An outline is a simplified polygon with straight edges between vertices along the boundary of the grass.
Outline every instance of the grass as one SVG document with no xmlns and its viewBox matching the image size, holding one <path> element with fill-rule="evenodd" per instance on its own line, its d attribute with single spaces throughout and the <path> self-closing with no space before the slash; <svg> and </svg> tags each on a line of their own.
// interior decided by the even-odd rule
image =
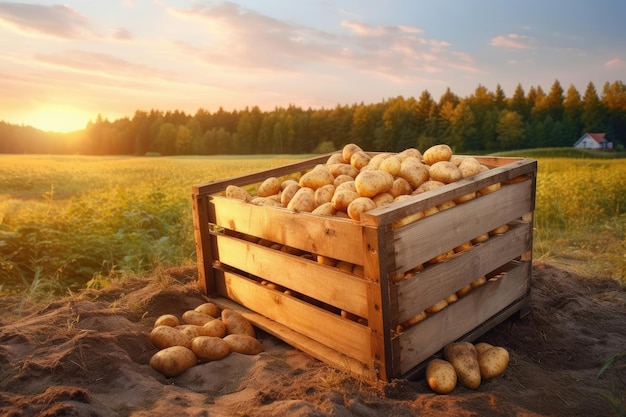
<svg viewBox="0 0 626 417">
<path fill-rule="evenodd" d="M 14 295 L 29 299 L 52 297 L 85 288 L 101 288 L 131 275 L 157 271 L 161 268 L 189 265 L 195 262 L 190 194 L 192 185 L 283 165 L 309 156 L 198 157 L 149 158 L 18 155 L 2 155 L 0 162 L 0 296 Z M 569 150 L 538 150 L 517 153 L 512 156 L 545 155 L 539 157 L 535 222 L 534 258 L 538 260 L 555 263 L 587 276 L 612 277 L 626 284 L 626 167 L 621 159 L 588 157 L 579 151 L 573 158 Z"/>
</svg>

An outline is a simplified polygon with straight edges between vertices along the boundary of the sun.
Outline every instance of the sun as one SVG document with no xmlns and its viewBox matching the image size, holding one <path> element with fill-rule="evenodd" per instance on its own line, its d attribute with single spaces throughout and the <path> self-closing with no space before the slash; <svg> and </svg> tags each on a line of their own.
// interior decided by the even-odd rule
<svg viewBox="0 0 626 417">
<path fill-rule="evenodd" d="M 46 131 L 64 133 L 84 129 L 90 119 L 93 115 L 83 110 L 69 106 L 57 106 L 59 105 L 40 108 L 35 111 L 30 113 L 26 119 L 25 124 Z"/>
</svg>

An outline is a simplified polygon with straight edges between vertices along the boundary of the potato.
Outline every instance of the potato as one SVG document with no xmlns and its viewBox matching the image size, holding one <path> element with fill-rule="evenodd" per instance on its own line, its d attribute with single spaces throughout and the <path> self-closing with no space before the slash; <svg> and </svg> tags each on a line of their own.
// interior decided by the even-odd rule
<svg viewBox="0 0 626 417">
<path fill-rule="evenodd" d="M 211 302 L 207 302 L 200 305 L 195 308 L 194 310 L 208 315 L 214 318 L 218 318 L 221 316 L 221 312 L 220 308 L 215 305 L 215 304 Z"/>
<path fill-rule="evenodd" d="M 265 197 L 277 194 L 281 191 L 281 182 L 275 177 L 269 177 L 264 180 L 258 187 L 256 195 L 260 197 Z"/>
<path fill-rule="evenodd" d="M 287 206 L 293 197 L 301 187 L 300 187 L 299 183 L 295 182 L 294 182 L 285 187 L 281 193 L 281 203 Z"/>
<path fill-rule="evenodd" d="M 414 195 L 429 191 L 443 186 L 447 184 L 444 183 L 439 181 L 431 180 L 427 180 L 418 187 L 412 194 Z"/>
<path fill-rule="evenodd" d="M 472 238 L 472 243 L 475 244 L 482 243 L 488 240 L 489 240 L 489 235 L 488 233 L 484 233 L 480 235 L 473 239 Z"/>
<path fill-rule="evenodd" d="M 306 187 L 300 188 L 289 202 L 287 206 L 288 209 L 298 212 L 312 212 L 315 208 L 315 192 L 312 188 Z"/>
<path fill-rule="evenodd" d="M 478 355 L 478 361 L 481 377 L 484 380 L 490 380 L 504 373 L 509 363 L 509 353 L 504 347 L 495 346 L 490 348 Z"/>
<path fill-rule="evenodd" d="M 316 208 L 325 203 L 330 203 L 334 194 L 335 190 L 335 186 L 332 184 L 327 184 L 315 190 L 314 197 L 314 203 Z"/>
<path fill-rule="evenodd" d="M 311 213 L 317 215 L 331 217 L 335 215 L 336 211 L 331 202 L 329 202 L 320 205 L 314 209 Z"/>
<path fill-rule="evenodd" d="M 447 161 L 439 161 L 431 165 L 429 171 L 430 178 L 433 180 L 442 182 L 446 184 L 452 183 L 458 181 L 463 178 L 460 169 L 451 162 Z"/>
<path fill-rule="evenodd" d="M 341 174 L 337 176 L 336 177 L 333 183 L 336 189 L 338 187 L 342 184 L 346 182 L 354 182 L 354 178 L 356 175 L 354 177 L 347 175 Z"/>
<path fill-rule="evenodd" d="M 335 153 L 331 155 L 330 155 L 326 163 L 326 165 L 329 165 L 337 163 L 346 163 L 348 162 L 344 160 L 343 157 L 342 153 Z"/>
<path fill-rule="evenodd" d="M 467 178 L 478 174 L 482 171 L 480 163 L 476 159 L 472 157 L 467 157 L 462 159 L 462 160 L 458 167 L 462 174 L 463 178 Z"/>
<path fill-rule="evenodd" d="M 193 310 L 188 310 L 183 313 L 182 318 L 183 322 L 187 324 L 192 324 L 201 326 L 210 321 L 215 319 L 215 317 L 205 313 L 199 311 Z"/>
<path fill-rule="evenodd" d="M 382 152 L 384 153 L 378 153 L 372 156 L 367 166 L 367 169 L 374 169 L 372 170 L 380 169 L 380 167 L 383 161 L 388 158 L 392 156 L 392 154 L 387 152 Z"/>
<path fill-rule="evenodd" d="M 423 157 L 424 163 L 428 165 L 432 165 L 438 162 L 443 161 L 450 161 L 452 156 L 452 152 L 451 148 L 447 145 L 443 144 L 438 144 L 440 145 L 435 145 L 429 148 L 424 152 Z"/>
<path fill-rule="evenodd" d="M 329 184 L 333 184 L 335 178 L 327 168 L 323 166 L 318 165 L 312 170 L 306 173 L 301 177 L 299 181 L 299 185 L 303 188 L 310 188 L 315 190 L 325 185 Z"/>
<path fill-rule="evenodd" d="M 458 204 L 460 204 L 471 200 L 475 198 L 476 198 L 477 194 L 476 192 L 470 192 L 470 193 L 463 195 L 454 199 L 454 202 Z"/>
<path fill-rule="evenodd" d="M 408 328 L 415 325 L 420 322 L 427 318 L 427 312 L 425 311 L 421 311 L 421 312 L 413 316 L 407 320 L 400 324 L 405 328 Z"/>
<path fill-rule="evenodd" d="M 184 346 L 190 348 L 191 346 L 191 339 L 179 330 L 173 327 L 162 325 L 153 328 L 150 334 L 150 339 L 153 345 L 158 348 L 161 349 L 167 348 L 173 346 Z"/>
<path fill-rule="evenodd" d="M 190 324 L 183 324 L 174 328 L 178 330 L 186 336 L 191 340 L 192 340 L 196 337 L 205 335 L 206 331 L 204 327 L 202 326 Z"/>
<path fill-rule="evenodd" d="M 473 281 L 471 283 L 472 288 L 477 288 L 485 284 L 486 284 L 487 280 L 485 276 L 481 276 Z"/>
<path fill-rule="evenodd" d="M 448 305 L 452 304 L 457 301 L 458 301 L 458 295 L 457 297 L 456 293 L 452 293 L 444 299 L 447 303 Z"/>
<path fill-rule="evenodd" d="M 281 183 L 281 191 L 283 191 L 289 186 L 293 184 L 299 185 L 299 182 L 293 179 L 287 179 Z"/>
<path fill-rule="evenodd" d="M 334 194 L 331 203 L 334 209 L 338 211 L 342 211 L 346 212 L 348 207 L 350 203 L 360 197 L 362 196 L 355 191 L 344 189 L 337 189 Z"/>
<path fill-rule="evenodd" d="M 174 315 L 170 314 L 166 314 L 159 316 L 156 320 L 153 327 L 155 328 L 161 325 L 169 326 L 171 327 L 175 327 L 179 325 L 180 323 L 178 317 Z"/>
<path fill-rule="evenodd" d="M 350 203 L 347 208 L 347 212 L 349 216 L 352 220 L 359 221 L 362 213 L 375 209 L 377 207 L 375 202 L 371 199 L 367 197 L 359 197 Z"/>
<path fill-rule="evenodd" d="M 390 156 L 382 161 L 378 169 L 382 171 L 385 171 L 389 173 L 393 176 L 397 176 L 400 171 L 401 167 L 401 162 L 399 158 L 395 156 Z"/>
<path fill-rule="evenodd" d="M 320 264 L 335 267 L 337 263 L 337 260 L 326 256 L 321 255 L 317 255 L 316 258 L 317 263 Z"/>
<path fill-rule="evenodd" d="M 455 253 L 458 253 L 463 252 L 472 248 L 473 246 L 473 245 L 471 241 L 468 241 L 458 246 L 453 249 Z"/>
<path fill-rule="evenodd" d="M 505 225 L 500 226 L 495 229 L 491 230 L 489 233 L 489 235 L 494 236 L 492 235 L 497 235 L 505 233 L 509 228 L 508 224 L 503 224 Z"/>
<path fill-rule="evenodd" d="M 401 160 L 399 161 L 403 161 L 408 158 L 415 158 L 421 161 L 423 157 L 422 153 L 418 150 L 414 148 L 407 148 L 398 154 L 397 157 Z"/>
<path fill-rule="evenodd" d="M 478 193 L 481 195 L 485 195 L 490 193 L 496 191 L 501 188 L 501 183 L 495 183 L 491 185 L 490 185 L 479 190 Z"/>
<path fill-rule="evenodd" d="M 442 310 L 448 306 L 448 301 L 447 303 L 446 299 L 442 299 L 425 310 L 427 314 L 434 314 Z"/>
<path fill-rule="evenodd" d="M 409 183 L 403 178 L 399 177 L 395 178 L 391 188 L 387 191 L 395 198 L 401 195 L 409 195 L 412 193 L 413 189 Z"/>
<path fill-rule="evenodd" d="M 351 177 L 353 179 L 358 174 L 359 170 L 349 164 L 345 163 L 337 164 L 328 165 L 328 170 L 335 178 L 344 175 Z"/>
<path fill-rule="evenodd" d="M 350 165 L 354 167 L 355 169 L 360 170 L 369 164 L 371 158 L 368 154 L 363 151 L 358 151 L 354 153 L 353 153 L 350 160 Z"/>
<path fill-rule="evenodd" d="M 394 200 L 394 196 L 392 195 L 388 192 L 378 194 L 372 198 L 372 200 L 376 205 L 376 207 L 382 207 L 391 204 Z"/>
<path fill-rule="evenodd" d="M 159 351 L 152 356 L 149 363 L 152 368 L 169 378 L 176 376 L 182 373 L 186 370 L 196 365 L 197 359 L 193 351 L 189 348 L 181 346 L 172 346 Z"/>
<path fill-rule="evenodd" d="M 471 284 L 467 284 L 467 285 L 460 289 L 461 290 L 456 291 L 457 296 L 460 298 L 464 297 L 465 296 L 470 293 L 473 289 L 472 285 Z"/>
<path fill-rule="evenodd" d="M 231 352 L 235 352 L 248 355 L 255 355 L 260 353 L 264 351 L 264 347 L 261 342 L 254 337 L 248 335 L 242 334 L 229 334 L 222 339 L 227 343 L 229 347 Z"/>
<path fill-rule="evenodd" d="M 349 181 L 346 181 L 336 186 L 335 192 L 336 191 L 343 190 L 347 190 L 356 192 L 356 188 L 354 179 L 353 179 Z"/>
<path fill-rule="evenodd" d="M 196 356 L 198 360 L 205 362 L 219 360 L 225 358 L 230 352 L 230 346 L 225 340 L 220 337 L 206 336 L 201 336 L 193 339 L 191 349 Z"/>
<path fill-rule="evenodd" d="M 220 337 L 224 337 L 227 333 L 226 327 L 223 321 L 218 319 L 206 323 L 203 327 L 204 327 L 204 331 L 203 335 L 208 336 Z"/>
<path fill-rule="evenodd" d="M 401 168 L 398 174 L 398 176 L 405 179 L 411 186 L 414 191 L 417 188 L 423 183 L 427 181 L 430 177 L 429 171 L 428 167 L 416 158 L 408 158 L 401 162 Z"/>
<path fill-rule="evenodd" d="M 347 163 L 349 163 L 353 154 L 359 151 L 363 151 L 363 149 L 359 146 L 353 143 L 350 143 L 345 145 L 342 149 L 342 154 L 343 160 Z"/>
<path fill-rule="evenodd" d="M 350 273 L 352 273 L 353 267 L 355 266 L 351 263 L 346 261 L 338 260 L 335 266 L 335 267 L 340 270 Z"/>
<path fill-rule="evenodd" d="M 227 185 L 225 192 L 226 197 L 232 198 L 248 202 L 252 201 L 252 195 L 246 190 L 241 187 L 233 185 Z"/>
<path fill-rule="evenodd" d="M 392 187 L 394 178 L 391 174 L 385 171 L 373 170 L 367 170 L 359 173 L 355 179 L 355 187 L 357 192 L 363 197 L 367 197 L 371 198 L 381 193 L 386 192 Z"/>
<path fill-rule="evenodd" d="M 481 380 L 481 374 L 475 347 L 472 343 L 466 342 L 456 342 L 445 345 L 444 352 L 444 359 L 451 363 L 455 370 L 459 381 L 468 389 L 476 389 L 480 386 Z"/>
<path fill-rule="evenodd" d="M 221 314 L 223 322 L 226 328 L 228 334 L 243 334 L 248 335 L 254 338 L 256 336 L 255 331 L 252 325 L 248 319 L 247 319 L 240 313 L 230 309 L 224 309 Z"/>
<path fill-rule="evenodd" d="M 457 375 L 455 370 L 451 363 L 442 359 L 433 359 L 428 364 L 426 370 L 426 381 L 431 390 L 439 394 L 448 394 L 456 387 L 457 379 Z"/>
<path fill-rule="evenodd" d="M 493 347 L 494 346 L 490 344 L 485 342 L 479 342 L 474 345 L 478 356 L 487 350 Z"/>
</svg>

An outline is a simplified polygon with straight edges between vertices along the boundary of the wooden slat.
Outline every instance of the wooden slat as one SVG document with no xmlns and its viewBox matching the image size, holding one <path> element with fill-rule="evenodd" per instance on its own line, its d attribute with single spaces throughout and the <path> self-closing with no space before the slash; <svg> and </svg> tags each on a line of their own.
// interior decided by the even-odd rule
<svg viewBox="0 0 626 417">
<path fill-rule="evenodd" d="M 437 302 L 460 289 L 477 278 L 485 275 L 523 254 L 531 248 L 532 236 L 532 223 L 522 223 L 512 228 L 502 235 L 492 237 L 487 241 L 458 254 L 452 258 L 441 263 L 429 266 L 422 272 L 411 278 L 396 284 L 399 309 L 398 322 L 402 322 L 417 314 Z"/>
<path fill-rule="evenodd" d="M 533 210 L 533 201 L 531 197 L 531 180 L 505 186 L 498 190 L 422 219 L 396 230 L 396 267 L 402 272 L 409 270 L 415 266 L 425 262 L 484 233 L 510 222 Z"/>
<path fill-rule="evenodd" d="M 365 364 L 372 363 L 370 341 L 370 329 L 367 327 L 309 304 L 305 302 L 266 287 L 231 272 L 224 272 L 224 281 L 218 280 L 218 293 L 278 323 L 288 326 L 293 330 L 339 352 L 354 358 Z"/>
<path fill-rule="evenodd" d="M 490 282 L 476 289 L 460 300 L 399 335 L 399 346 L 401 358 L 401 364 L 395 368 L 399 375 L 404 374 L 449 343 L 454 341 L 468 332 L 472 330 L 510 304 L 526 295 L 530 288 L 530 261 L 517 264 L 513 269 L 508 271 L 505 277 L 495 282 Z"/>
<path fill-rule="evenodd" d="M 312 168 L 316 165 L 325 163 L 331 154 L 327 154 L 307 159 L 306 160 L 269 169 L 258 172 L 228 178 L 218 181 L 198 184 L 193 186 L 194 193 L 199 194 L 214 194 L 225 190 L 228 185 L 232 185 L 243 186 L 261 182 L 270 177 L 279 177 L 307 170 Z"/>
<path fill-rule="evenodd" d="M 389 224 L 410 215 L 455 199 L 471 192 L 479 190 L 493 184 L 505 182 L 524 175 L 533 176 L 536 171 L 536 161 L 528 160 L 516 160 L 516 161 L 476 175 L 418 195 L 411 198 L 369 211 L 361 216 L 361 224 L 375 226 L 383 224 Z"/>
<path fill-rule="evenodd" d="M 312 261 L 269 248 L 228 236 L 217 236 L 216 248 L 220 262 L 303 294 L 364 318 L 368 318 L 368 294 L 374 292 L 380 293 L 380 286 L 364 279 L 332 267 L 322 265 Z"/>
<path fill-rule="evenodd" d="M 223 309 L 228 308 L 239 312 L 255 326 L 269 334 L 274 336 L 295 348 L 327 364 L 357 377 L 374 382 L 378 379 L 377 373 L 375 369 L 318 342 L 295 331 L 288 326 L 283 325 L 236 303 L 224 297 L 215 296 L 205 298 L 207 302 L 211 302 Z"/>
<path fill-rule="evenodd" d="M 199 285 L 205 294 L 213 294 L 215 291 L 215 286 L 212 267 L 213 263 L 211 237 L 209 233 L 208 226 L 209 222 L 207 208 L 207 197 L 196 194 L 192 194 L 192 205 L 194 236 L 195 242 Z"/>
<path fill-rule="evenodd" d="M 279 208 L 258 206 L 241 201 L 224 197 L 212 196 L 209 204 L 214 207 L 215 217 L 213 221 L 219 226 L 303 250 L 318 255 L 322 255 L 360 265 L 364 265 L 364 258 L 361 228 L 359 224 L 351 220 L 313 215 L 309 213 L 297 213 L 290 210 Z"/>
</svg>

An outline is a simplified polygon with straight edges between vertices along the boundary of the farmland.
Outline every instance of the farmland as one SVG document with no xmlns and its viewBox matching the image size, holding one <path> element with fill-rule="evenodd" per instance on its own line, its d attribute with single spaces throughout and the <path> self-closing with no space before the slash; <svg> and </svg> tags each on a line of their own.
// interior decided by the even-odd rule
<svg viewBox="0 0 626 417">
<path fill-rule="evenodd" d="M 195 259 L 190 197 L 191 185 L 265 169 L 302 159 L 307 156 L 191 157 L 147 158 L 20 155 L 1 155 L 0 163 L 0 294 L 37 298 L 57 295 L 87 287 L 100 288 L 133 274 L 141 274 L 172 266 L 192 264 Z M 549 153 L 536 158 L 539 162 L 535 222 L 534 258 L 540 262 L 555 263 L 588 276 L 612 277 L 626 284 L 626 166 L 621 159 L 598 159 L 587 157 L 552 157 Z"/>
</svg>

